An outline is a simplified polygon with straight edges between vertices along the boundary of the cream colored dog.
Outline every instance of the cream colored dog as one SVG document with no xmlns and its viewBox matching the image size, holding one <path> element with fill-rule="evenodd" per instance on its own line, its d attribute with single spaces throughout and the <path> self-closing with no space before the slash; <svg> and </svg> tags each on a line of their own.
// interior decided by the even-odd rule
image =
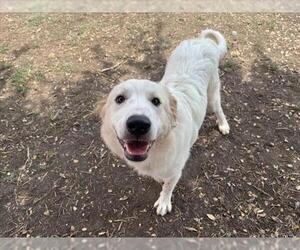
<svg viewBox="0 0 300 250">
<path fill-rule="evenodd" d="M 202 124 L 208 108 L 216 114 L 218 126 L 222 134 L 229 134 L 229 127 L 221 106 L 219 73 L 218 72 L 219 60 L 225 55 L 227 48 L 225 39 L 219 32 L 212 30 L 205 30 L 197 38 L 184 41 L 173 51 L 168 61 L 165 73 L 160 83 L 147 80 L 138 80 L 134 79 L 125 81 L 114 87 L 108 96 L 100 101 L 96 110 L 102 120 L 101 134 L 107 146 L 119 157 L 124 160 L 140 174 L 153 177 L 157 181 L 163 183 L 162 190 L 158 199 L 153 206 L 157 208 L 157 214 L 164 215 L 172 210 L 171 199 L 172 193 L 181 175 L 186 162 L 190 154 L 190 149 L 197 139 L 198 132 Z"/>
</svg>

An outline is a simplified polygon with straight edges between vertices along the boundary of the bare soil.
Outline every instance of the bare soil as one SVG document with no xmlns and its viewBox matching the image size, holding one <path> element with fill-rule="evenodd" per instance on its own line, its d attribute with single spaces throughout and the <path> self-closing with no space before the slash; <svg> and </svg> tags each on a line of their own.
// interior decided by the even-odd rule
<svg viewBox="0 0 300 250">
<path fill-rule="evenodd" d="M 46 14 L 40 15 L 0 14 L 0 236 L 115 236 L 202 237 L 299 236 L 300 178 L 300 140 L 299 136 L 300 100 L 299 68 L 300 64 L 300 14 L 75 14 Z M 133 77 L 159 80 L 163 73 L 166 60 L 170 52 L 181 40 L 196 36 L 201 30 L 208 27 L 221 31 L 228 41 L 229 52 L 220 67 L 222 85 L 223 108 L 231 126 L 231 134 L 223 137 L 215 127 L 215 117 L 207 116 L 173 198 L 173 212 L 163 217 L 157 216 L 153 207 L 160 191 L 160 185 L 151 179 L 139 176 L 112 155 L 102 143 L 99 132 L 100 122 L 90 114 L 97 100 L 121 80 Z"/>
</svg>

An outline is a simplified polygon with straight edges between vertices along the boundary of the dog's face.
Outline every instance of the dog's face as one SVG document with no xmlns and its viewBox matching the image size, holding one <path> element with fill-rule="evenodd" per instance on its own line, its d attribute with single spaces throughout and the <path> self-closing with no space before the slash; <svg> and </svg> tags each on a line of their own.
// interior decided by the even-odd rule
<svg viewBox="0 0 300 250">
<path fill-rule="evenodd" d="M 155 145 L 156 141 L 167 135 L 176 121 L 176 101 L 165 86 L 159 84 L 148 80 L 128 80 L 114 87 L 108 96 L 100 102 L 97 110 L 102 120 L 102 136 L 105 142 L 112 151 L 132 162 L 138 162 L 146 160 L 151 151 L 152 146 Z"/>
</svg>

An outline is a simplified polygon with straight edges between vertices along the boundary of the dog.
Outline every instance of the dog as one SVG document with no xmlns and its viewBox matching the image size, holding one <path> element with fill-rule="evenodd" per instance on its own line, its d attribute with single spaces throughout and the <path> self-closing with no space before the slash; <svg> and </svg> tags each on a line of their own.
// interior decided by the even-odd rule
<svg viewBox="0 0 300 250">
<path fill-rule="evenodd" d="M 163 78 L 160 82 L 134 79 L 124 81 L 114 87 L 108 95 L 100 100 L 95 110 L 102 120 L 101 135 L 108 148 L 116 155 L 137 171 L 141 175 L 149 176 L 162 183 L 162 190 L 158 199 L 154 204 L 157 214 L 163 216 L 172 210 L 171 196 L 174 189 L 181 176 L 184 167 L 189 157 L 191 148 L 197 139 L 199 130 L 208 111 L 216 114 L 218 128 L 222 134 L 229 134 L 230 128 L 221 106 L 220 87 L 220 80 L 218 71 L 219 63 L 227 51 L 226 42 L 222 34 L 214 30 L 208 29 L 203 31 L 198 37 L 181 42 L 173 52 L 168 60 Z"/>
</svg>

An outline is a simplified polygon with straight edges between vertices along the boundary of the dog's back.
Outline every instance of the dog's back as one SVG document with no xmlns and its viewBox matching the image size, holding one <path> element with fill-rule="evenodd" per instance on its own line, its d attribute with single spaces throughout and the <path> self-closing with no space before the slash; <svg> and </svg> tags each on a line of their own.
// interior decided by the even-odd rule
<svg viewBox="0 0 300 250">
<path fill-rule="evenodd" d="M 194 121 L 199 129 L 205 117 L 208 100 L 207 92 L 210 84 L 214 78 L 218 78 L 218 71 L 219 61 L 225 54 L 227 50 L 226 42 L 223 36 L 219 32 L 211 30 L 204 30 L 197 38 L 186 40 L 179 44 L 172 53 L 168 61 L 164 75 L 161 81 L 162 84 L 166 84 L 182 102 L 189 106 Z"/>
<path fill-rule="evenodd" d="M 199 79 L 201 82 L 202 78 L 205 82 L 209 81 L 205 78 L 209 77 L 211 70 L 218 68 L 220 58 L 223 58 L 227 51 L 227 47 L 226 42 L 223 36 L 217 31 L 207 29 L 202 32 L 197 38 L 186 40 L 180 43 L 172 53 L 167 63 L 165 73 L 163 77 L 162 82 L 168 82 L 172 79 L 187 76 L 185 77 L 201 78 Z"/>
</svg>

